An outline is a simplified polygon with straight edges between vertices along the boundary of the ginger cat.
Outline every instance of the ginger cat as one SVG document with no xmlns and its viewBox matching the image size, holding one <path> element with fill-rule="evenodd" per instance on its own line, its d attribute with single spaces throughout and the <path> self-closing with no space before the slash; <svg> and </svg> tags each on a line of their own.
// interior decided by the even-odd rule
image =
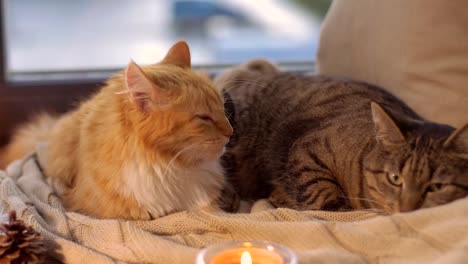
<svg viewBox="0 0 468 264">
<path fill-rule="evenodd" d="M 189 47 L 183 40 L 174 45 L 160 63 L 141 67 L 131 61 L 124 71 L 109 79 L 104 87 L 91 98 L 83 103 L 75 110 L 62 116 L 54 122 L 48 117 L 40 116 L 39 121 L 54 123 L 50 132 L 42 138 L 48 138 L 47 163 L 44 169 L 49 182 L 61 197 L 67 209 L 98 217 L 147 220 L 177 211 L 208 207 L 219 200 L 225 181 L 219 159 L 233 131 L 224 113 L 223 97 L 207 77 L 192 73 Z M 35 147 L 31 140 L 16 136 L 7 148 L 4 157 L 10 163 Z M 41 139 L 40 135 L 34 135 L 35 126 L 30 124 L 18 134 Z M 23 145 L 25 141 L 29 144 L 29 148 Z"/>
</svg>

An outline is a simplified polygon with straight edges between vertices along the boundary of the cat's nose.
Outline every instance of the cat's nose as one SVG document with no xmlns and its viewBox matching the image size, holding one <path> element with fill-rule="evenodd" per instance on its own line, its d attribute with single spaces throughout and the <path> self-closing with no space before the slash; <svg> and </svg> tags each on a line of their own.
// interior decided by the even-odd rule
<svg viewBox="0 0 468 264">
<path fill-rule="evenodd" d="M 220 122 L 219 127 L 218 127 L 222 134 L 223 135 L 228 138 L 232 136 L 233 134 L 233 128 L 226 117 L 225 116 L 223 122 Z"/>
<path fill-rule="evenodd" d="M 233 128 L 231 126 L 227 127 L 227 128 L 223 130 L 223 134 L 225 137 L 229 137 L 228 138 L 232 136 L 233 132 Z"/>
<path fill-rule="evenodd" d="M 229 130 L 224 131 L 223 135 L 226 137 L 231 137 L 233 133 L 233 130 L 231 129 Z"/>
</svg>

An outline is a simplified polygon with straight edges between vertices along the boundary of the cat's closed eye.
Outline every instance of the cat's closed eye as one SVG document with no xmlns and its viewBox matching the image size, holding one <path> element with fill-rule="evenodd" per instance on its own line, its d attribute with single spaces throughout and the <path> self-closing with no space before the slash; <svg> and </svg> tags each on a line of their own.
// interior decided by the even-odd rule
<svg viewBox="0 0 468 264">
<path fill-rule="evenodd" d="M 393 185 L 397 186 L 401 186 L 403 183 L 403 178 L 397 174 L 393 173 L 388 173 L 387 176 L 388 181 Z"/>
<path fill-rule="evenodd" d="M 439 191 L 444 188 L 444 187 L 448 185 L 447 184 L 441 183 L 434 183 L 432 184 L 427 188 L 427 192 L 434 192 Z"/>
<path fill-rule="evenodd" d="M 198 114 L 194 116 L 196 117 L 196 118 L 203 121 L 208 122 L 214 122 L 214 119 L 210 116 L 206 114 Z"/>
</svg>

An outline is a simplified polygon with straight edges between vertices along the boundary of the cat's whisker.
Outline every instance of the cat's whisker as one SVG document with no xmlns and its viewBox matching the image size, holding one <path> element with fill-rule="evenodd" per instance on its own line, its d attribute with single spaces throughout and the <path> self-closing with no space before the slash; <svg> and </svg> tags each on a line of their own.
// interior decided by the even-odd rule
<svg viewBox="0 0 468 264">
<path fill-rule="evenodd" d="M 168 171 L 172 169 L 172 165 L 173 163 L 183 152 L 188 150 L 200 144 L 201 143 L 194 143 L 184 148 L 175 154 L 170 161 L 169 161 L 163 174 L 163 178 L 167 178 Z"/>
<path fill-rule="evenodd" d="M 230 98 L 225 100 L 225 102 L 241 102 L 242 100 L 243 99 L 232 97 Z"/>
<path fill-rule="evenodd" d="M 114 92 L 114 94 L 119 95 L 123 94 L 127 94 L 130 93 L 130 90 L 127 89 L 125 90 Z"/>
<path fill-rule="evenodd" d="M 213 107 L 213 109 L 225 111 L 225 108 L 223 107 Z M 231 115 L 231 113 L 227 112 L 224 113 L 227 115 Z"/>
<path fill-rule="evenodd" d="M 380 204 L 382 207 L 381 212 L 383 212 L 387 214 L 392 214 L 394 211 L 391 206 L 390 206 L 386 204 Z"/>
<path fill-rule="evenodd" d="M 245 79 L 236 79 L 234 80 L 230 80 L 226 82 L 225 83 L 225 84 L 234 83 L 251 83 L 262 84 L 266 84 L 260 81 Z"/>
<path fill-rule="evenodd" d="M 347 196 L 339 196 L 337 197 L 348 199 L 352 199 L 366 201 L 370 202 L 383 207 L 384 208 L 378 208 L 374 207 L 365 209 L 359 209 L 359 210 L 363 211 L 367 211 L 379 213 L 385 212 L 383 213 L 391 214 L 393 210 L 392 209 L 391 207 L 386 204 L 382 204 L 377 201 L 377 200 L 366 198 L 357 197 Z"/>
<path fill-rule="evenodd" d="M 365 201 L 376 203 L 378 204 L 378 201 L 373 199 L 365 198 L 356 197 L 346 196 L 339 196 L 337 197 L 348 199 L 360 200 Z"/>
</svg>

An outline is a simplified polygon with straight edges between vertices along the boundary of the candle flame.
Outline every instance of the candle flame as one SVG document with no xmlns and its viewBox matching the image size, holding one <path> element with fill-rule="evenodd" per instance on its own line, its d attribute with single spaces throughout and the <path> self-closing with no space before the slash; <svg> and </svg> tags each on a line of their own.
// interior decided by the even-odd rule
<svg viewBox="0 0 468 264">
<path fill-rule="evenodd" d="M 252 264 L 252 259 L 250 253 L 248 251 L 244 251 L 241 256 L 241 264 Z"/>
</svg>

